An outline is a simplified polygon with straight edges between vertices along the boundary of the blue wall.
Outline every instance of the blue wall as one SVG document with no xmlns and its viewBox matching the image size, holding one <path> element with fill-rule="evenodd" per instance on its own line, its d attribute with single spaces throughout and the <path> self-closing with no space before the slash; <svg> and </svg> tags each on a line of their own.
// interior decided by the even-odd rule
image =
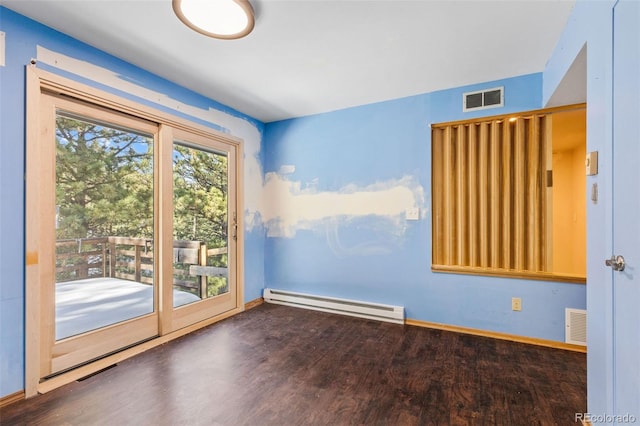
<svg viewBox="0 0 640 426">
<path fill-rule="evenodd" d="M 542 74 L 539 73 L 326 113 L 267 124 L 265 135 L 265 198 L 272 200 L 271 210 L 265 223 L 267 234 L 265 257 L 266 286 L 274 288 L 405 306 L 406 318 L 560 341 L 564 341 L 564 308 L 586 308 L 585 285 L 436 273 L 431 272 L 430 157 L 430 124 L 461 119 L 537 109 L 542 108 Z M 462 113 L 462 93 L 497 86 L 505 86 L 505 107 L 470 113 Z M 420 221 L 405 221 L 403 208 L 420 207 Z M 367 202 L 372 197 L 381 203 L 361 212 L 352 205 Z M 522 312 L 511 311 L 511 297 L 522 297 Z M 313 211 L 304 210 L 309 202 L 317 206 Z M 394 210 L 383 204 L 395 205 L 402 204 L 402 208 Z M 413 194 L 413 199 L 402 198 L 402 194 Z"/>
<path fill-rule="evenodd" d="M 25 65 L 39 54 L 38 46 L 107 71 L 121 79 L 124 88 L 131 83 L 147 89 L 165 99 L 164 104 L 158 104 L 115 86 L 76 75 L 68 70 L 62 70 L 39 61 L 39 67 L 176 115 L 184 117 L 218 130 L 243 138 L 245 142 L 245 170 L 251 170 L 250 175 L 245 174 L 245 206 L 255 206 L 260 196 L 254 189 L 261 189 L 260 146 L 264 126 L 261 122 L 138 68 L 4 8 L 0 6 L 0 30 L 6 33 L 6 66 L 0 68 L 0 180 L 0 285 L 0 397 L 22 390 L 24 386 L 24 172 L 25 152 Z M 247 225 L 245 236 L 245 302 L 260 297 L 264 285 L 264 230 L 258 225 L 252 223 Z M 196 117 L 176 111 L 174 104 L 199 113 Z M 248 216 L 255 212 L 247 211 Z M 98 80 L 103 76 L 96 74 Z"/>
</svg>

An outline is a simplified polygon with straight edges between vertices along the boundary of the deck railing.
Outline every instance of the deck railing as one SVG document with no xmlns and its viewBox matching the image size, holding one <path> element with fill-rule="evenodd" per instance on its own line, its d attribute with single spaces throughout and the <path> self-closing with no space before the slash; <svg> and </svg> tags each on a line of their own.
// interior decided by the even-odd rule
<svg viewBox="0 0 640 426">
<path fill-rule="evenodd" d="M 154 264 L 153 239 L 116 237 L 109 237 L 59 240 L 56 243 L 56 282 L 79 280 L 87 278 L 110 277 L 150 284 L 154 282 Z M 207 297 L 208 277 L 227 277 L 227 270 L 226 266 L 211 266 L 217 264 L 226 264 L 226 262 L 214 261 L 215 257 L 227 254 L 227 247 L 213 248 L 209 249 L 204 242 L 176 240 L 173 244 L 174 272 L 174 286 L 182 290 L 191 292 L 202 298 Z"/>
</svg>

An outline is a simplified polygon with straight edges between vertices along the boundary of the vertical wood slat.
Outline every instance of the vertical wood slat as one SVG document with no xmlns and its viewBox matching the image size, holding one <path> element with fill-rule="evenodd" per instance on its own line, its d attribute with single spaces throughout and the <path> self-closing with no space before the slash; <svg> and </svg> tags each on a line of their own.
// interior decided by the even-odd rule
<svg viewBox="0 0 640 426">
<path fill-rule="evenodd" d="M 443 129 L 432 129 L 432 148 L 431 150 L 432 158 L 431 162 L 432 166 L 432 198 L 433 202 L 432 215 L 432 260 L 433 264 L 445 264 L 442 254 L 443 252 L 443 210 L 443 194 L 441 180 L 443 175 L 442 168 L 442 163 Z"/>
<path fill-rule="evenodd" d="M 540 183 L 540 147 L 538 142 L 539 130 L 537 117 L 533 116 L 529 121 L 527 144 L 528 163 L 527 172 L 527 256 L 526 269 L 532 271 L 538 271 L 540 266 L 540 254 L 539 250 L 540 236 L 540 196 L 541 192 Z"/>
<path fill-rule="evenodd" d="M 453 264 L 453 252 L 452 248 L 453 244 L 452 238 L 453 234 L 453 225 L 455 222 L 453 218 L 453 193 L 454 189 L 452 171 L 452 139 L 451 135 L 452 131 L 451 127 L 447 127 L 444 134 L 442 155 L 443 185 L 443 204 L 442 211 L 443 215 L 442 220 L 443 227 L 442 231 L 443 261 L 449 265 Z"/>
<path fill-rule="evenodd" d="M 547 186 L 546 175 L 547 171 L 552 172 L 552 115 L 545 115 L 543 118 L 544 122 L 543 141 L 543 155 L 545 159 L 543 170 L 545 174 L 545 179 L 544 183 L 545 187 L 543 199 L 543 205 L 542 210 L 544 214 L 543 231 L 545 238 L 543 245 L 543 258 L 544 262 L 543 267 L 544 271 L 553 271 L 553 252 L 551 249 L 553 228 L 552 224 L 553 212 L 553 190 L 551 186 Z"/>
<path fill-rule="evenodd" d="M 479 243 L 478 239 L 479 231 L 479 225 L 478 194 L 479 190 L 478 185 L 478 166 L 477 126 L 474 124 L 470 124 L 467 129 L 468 133 L 469 147 L 469 174 L 469 210 L 468 230 L 469 236 L 469 265 L 473 267 L 479 266 Z"/>
<path fill-rule="evenodd" d="M 457 221 L 456 225 L 458 242 L 457 247 L 457 265 L 469 266 L 468 252 L 469 248 L 469 237 L 467 224 L 468 222 L 468 208 L 467 204 L 468 198 L 468 169 L 467 165 L 468 153 L 467 126 L 461 125 L 456 128 L 458 147 L 456 151 L 457 183 Z"/>
<path fill-rule="evenodd" d="M 490 197 L 489 201 L 490 209 L 490 266 L 494 269 L 500 268 L 502 264 L 501 259 L 501 228 L 500 224 L 501 208 L 500 180 L 501 172 L 500 158 L 501 150 L 501 142 L 500 133 L 501 123 L 495 119 L 491 124 L 490 147 Z"/>
<path fill-rule="evenodd" d="M 502 213 L 501 217 L 502 223 L 502 265 L 504 269 L 513 269 L 513 246 L 512 223 L 513 214 L 512 201 L 512 194 L 513 188 L 512 184 L 513 178 L 512 151 L 512 139 L 511 124 L 506 119 L 503 123 L 502 164 Z"/>
<path fill-rule="evenodd" d="M 514 248 L 514 270 L 525 270 L 525 224 L 524 220 L 525 210 L 525 137 L 525 124 L 523 118 L 518 118 L 515 123 L 515 129 L 513 149 L 514 171 L 513 176 L 514 186 L 513 190 L 514 204 L 513 214 L 514 222 L 514 236 L 513 240 Z"/>
<path fill-rule="evenodd" d="M 459 185 L 457 170 L 457 152 L 459 151 L 456 128 L 452 127 L 450 131 L 450 148 L 449 157 L 447 160 L 447 166 L 449 169 L 449 174 L 451 189 L 451 195 L 449 199 L 447 220 L 449 224 L 449 249 L 450 263 L 454 265 L 459 265 L 458 252 L 458 245 L 459 247 L 457 220 L 459 209 L 457 203 L 457 193 Z"/>
<path fill-rule="evenodd" d="M 538 131 L 536 137 L 535 141 L 538 148 L 539 163 L 538 190 L 538 199 L 537 203 L 538 211 L 538 219 L 536 232 L 537 236 L 536 246 L 538 258 L 537 271 L 547 271 L 546 266 L 546 216 L 547 212 L 546 207 L 547 183 L 546 179 L 547 161 L 547 144 L 546 117 L 543 115 L 536 117 Z"/>
<path fill-rule="evenodd" d="M 479 152 L 478 156 L 479 164 L 478 176 L 479 188 L 479 210 L 480 230 L 479 241 L 480 267 L 489 267 L 489 238 L 490 231 L 489 196 L 488 192 L 489 186 L 489 129 L 488 124 L 485 122 L 480 124 L 479 143 Z"/>
</svg>

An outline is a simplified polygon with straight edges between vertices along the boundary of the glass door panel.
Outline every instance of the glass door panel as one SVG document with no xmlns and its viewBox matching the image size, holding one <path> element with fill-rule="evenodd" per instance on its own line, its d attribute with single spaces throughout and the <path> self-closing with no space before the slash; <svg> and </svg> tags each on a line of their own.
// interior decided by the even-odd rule
<svg viewBox="0 0 640 426">
<path fill-rule="evenodd" d="M 230 291 L 229 281 L 228 246 L 229 212 L 228 205 L 228 160 L 227 155 L 188 145 L 177 141 L 173 148 L 173 236 L 174 240 L 173 251 L 174 307 L 222 295 Z M 186 297 L 185 292 L 191 297 Z"/>
<path fill-rule="evenodd" d="M 40 213 L 39 224 L 40 252 L 43 260 L 39 278 L 40 293 L 39 330 L 39 378 L 49 377 L 158 335 L 158 258 L 156 237 L 158 220 L 157 181 L 158 125 L 144 120 L 69 98 L 43 93 L 40 106 L 40 136 L 38 140 L 38 155 L 30 156 L 39 166 L 30 169 L 32 182 L 36 182 L 40 195 L 31 200 Z"/>
<path fill-rule="evenodd" d="M 56 115 L 55 210 L 55 333 L 56 341 L 154 312 L 154 210 L 153 206 L 154 176 L 153 136 L 59 111 Z"/>
</svg>

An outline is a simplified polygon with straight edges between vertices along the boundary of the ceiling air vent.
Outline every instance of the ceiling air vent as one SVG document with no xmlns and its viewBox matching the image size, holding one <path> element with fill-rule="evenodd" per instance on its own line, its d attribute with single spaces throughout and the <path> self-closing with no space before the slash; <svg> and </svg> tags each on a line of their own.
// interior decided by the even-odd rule
<svg viewBox="0 0 640 426">
<path fill-rule="evenodd" d="M 500 107 L 504 105 L 504 87 L 500 87 L 479 91 L 463 93 L 463 112 L 492 108 Z"/>
</svg>

